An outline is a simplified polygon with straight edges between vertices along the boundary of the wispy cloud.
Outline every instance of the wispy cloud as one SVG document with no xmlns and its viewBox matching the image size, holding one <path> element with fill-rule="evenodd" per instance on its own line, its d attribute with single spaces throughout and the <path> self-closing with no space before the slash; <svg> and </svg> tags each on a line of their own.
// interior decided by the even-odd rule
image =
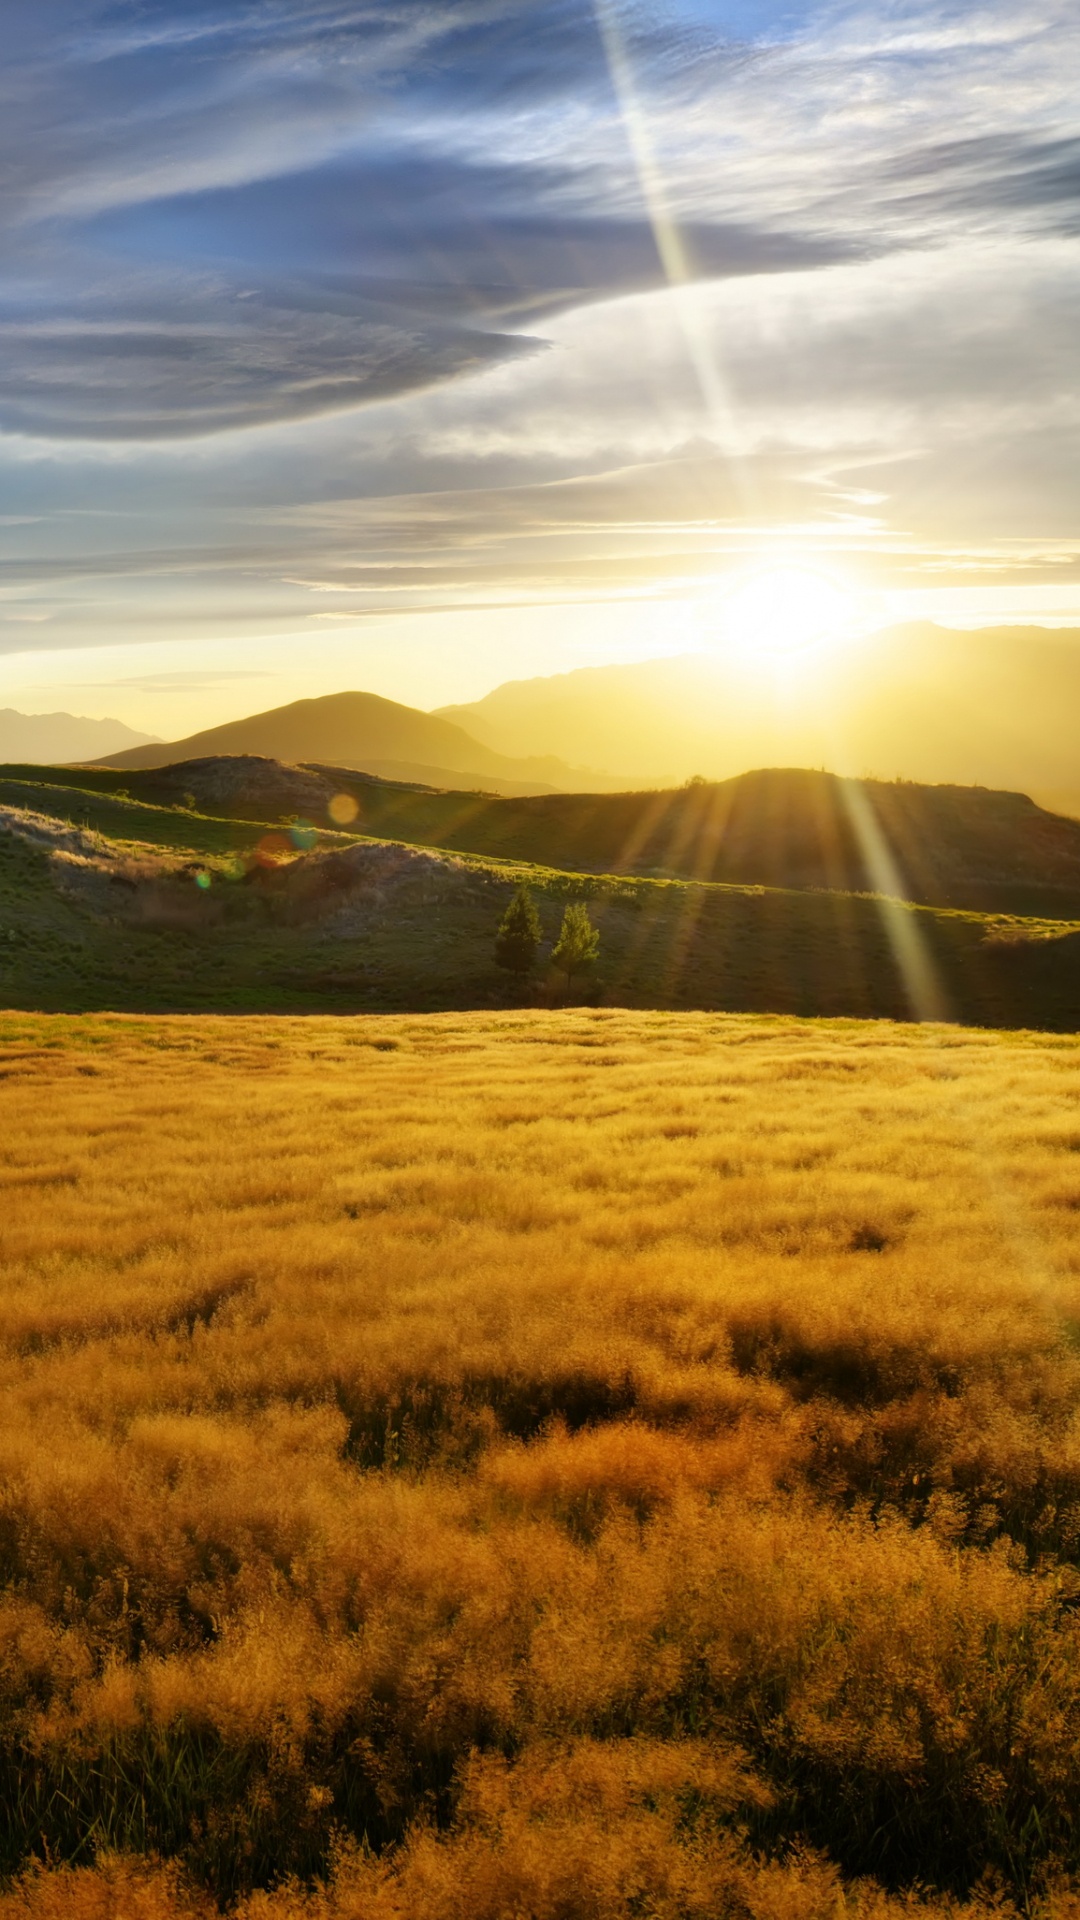
<svg viewBox="0 0 1080 1920">
<path fill-rule="evenodd" d="M 800 527 L 893 570 L 1062 575 L 1080 535 L 1077 224 L 1080 205 L 1080 15 L 1068 0 L 844 0 L 815 7 L 746 0 L 607 1 L 623 72 L 588 0 L 112 0 L 8 0 L 0 119 L 0 648 L 91 630 L 313 620 L 322 588 L 388 606 L 671 589 L 773 528 Z M 643 151 L 692 290 L 694 353 L 673 301 Z M 725 408 L 709 412 L 695 355 L 713 369 Z"/>
</svg>

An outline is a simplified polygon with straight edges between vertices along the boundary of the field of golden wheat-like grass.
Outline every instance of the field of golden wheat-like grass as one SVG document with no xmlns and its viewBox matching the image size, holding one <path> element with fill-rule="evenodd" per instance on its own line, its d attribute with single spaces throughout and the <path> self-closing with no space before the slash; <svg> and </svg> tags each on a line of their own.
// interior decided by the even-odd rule
<svg viewBox="0 0 1080 1920">
<path fill-rule="evenodd" d="M 1080 1917 L 1080 1495 L 1080 1041 L 1059 1036 L 733 1016 L 575 1011 L 333 1020 L 0 1017 L 0 1871 L 1 1920 L 193 1920 L 233 1901 L 247 1920 L 814 1920 L 1027 1911 Z"/>
</svg>

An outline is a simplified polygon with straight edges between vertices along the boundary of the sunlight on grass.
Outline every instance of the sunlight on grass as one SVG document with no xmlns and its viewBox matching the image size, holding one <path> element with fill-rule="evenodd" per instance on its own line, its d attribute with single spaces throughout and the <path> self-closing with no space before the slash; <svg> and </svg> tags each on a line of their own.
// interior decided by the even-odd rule
<svg viewBox="0 0 1080 1920">
<path fill-rule="evenodd" d="M 713 1015 L 579 1012 L 309 1020 L 2 1017 L 0 1486 L 3 1868 L 42 1856 L 49 1866 L 0 1897 L 0 1916 L 203 1916 L 213 1898 L 240 1899 L 246 1920 L 440 1920 L 900 1916 L 917 1881 L 932 1914 L 1077 1911 L 1053 1875 L 1075 1869 L 1080 1709 L 1080 1042 L 1063 1037 Z M 993 1904 L 975 1886 L 987 1868 L 1021 1905 Z"/>
</svg>

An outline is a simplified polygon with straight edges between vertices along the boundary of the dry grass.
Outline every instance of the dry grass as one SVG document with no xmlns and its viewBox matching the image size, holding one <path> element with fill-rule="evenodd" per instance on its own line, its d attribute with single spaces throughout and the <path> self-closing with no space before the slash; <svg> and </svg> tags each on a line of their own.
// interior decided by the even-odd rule
<svg viewBox="0 0 1080 1920">
<path fill-rule="evenodd" d="M 0 1387 L 0 1785 L 7 1870 L 36 1854 L 48 1864 L 0 1897 L 0 1920 L 189 1920 L 232 1898 L 249 1920 L 693 1920 L 944 1914 L 1080 1911 L 1062 1878 L 1080 1869 L 1080 1353 L 1080 1043 L 1063 1037 L 697 1015 L 578 1012 L 333 1021 L 5 1018 L 0 1025 Z"/>
</svg>

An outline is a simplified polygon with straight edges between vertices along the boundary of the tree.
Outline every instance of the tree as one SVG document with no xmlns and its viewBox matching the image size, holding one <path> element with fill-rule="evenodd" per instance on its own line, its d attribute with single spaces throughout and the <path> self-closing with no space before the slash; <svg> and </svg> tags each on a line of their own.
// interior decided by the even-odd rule
<svg viewBox="0 0 1080 1920">
<path fill-rule="evenodd" d="M 599 951 L 599 932 L 591 922 L 586 903 L 569 903 L 565 910 L 559 937 L 551 954 L 552 964 L 566 973 L 568 991 L 575 973 L 583 972 L 595 962 Z"/>
<path fill-rule="evenodd" d="M 527 975 L 532 969 L 541 937 L 541 925 L 529 891 L 525 886 L 520 886 L 510 902 L 496 935 L 495 944 L 495 958 L 498 965 L 521 976 Z"/>
</svg>

